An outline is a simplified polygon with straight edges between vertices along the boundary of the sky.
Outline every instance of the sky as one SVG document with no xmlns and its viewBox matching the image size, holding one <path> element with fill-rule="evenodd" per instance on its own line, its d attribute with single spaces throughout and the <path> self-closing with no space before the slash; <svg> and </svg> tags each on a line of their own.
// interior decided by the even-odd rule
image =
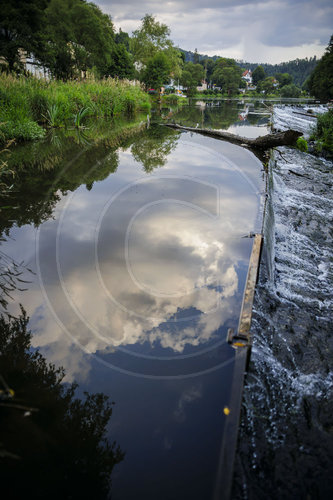
<svg viewBox="0 0 333 500">
<path fill-rule="evenodd" d="M 153 14 L 158 21 L 167 25 L 171 30 L 171 38 L 175 45 L 185 50 L 198 50 L 199 54 L 216 55 L 252 62 L 269 63 L 274 64 L 299 58 L 322 56 L 333 32 L 333 0 L 200 0 L 182 0 L 172 1 L 150 0 L 94 0 L 104 12 L 110 14 L 117 30 L 120 28 L 130 34 L 133 30 L 138 29 L 145 14 Z"/>
</svg>

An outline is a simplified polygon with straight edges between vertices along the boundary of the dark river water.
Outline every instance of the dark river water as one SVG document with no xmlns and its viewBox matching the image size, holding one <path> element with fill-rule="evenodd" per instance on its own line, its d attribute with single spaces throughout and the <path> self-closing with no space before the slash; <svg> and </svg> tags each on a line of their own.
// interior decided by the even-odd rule
<svg viewBox="0 0 333 500">
<path fill-rule="evenodd" d="M 46 141 L 16 147 L 7 161 L 17 169 L 14 187 L 2 202 L 0 224 L 2 233 L 1 256 L 3 269 L 19 270 L 21 282 L 12 281 L 10 297 L 2 295 L 11 314 L 18 316 L 20 303 L 27 312 L 32 333 L 32 351 L 38 349 L 49 363 L 64 367 L 66 383 L 78 382 L 77 396 L 84 399 L 84 392 L 105 394 L 114 402 L 112 416 L 106 423 L 106 438 L 124 452 L 112 472 L 112 499 L 136 499 L 211 499 L 221 479 L 220 458 L 228 418 L 238 418 L 233 414 L 231 388 L 234 381 L 235 351 L 225 342 L 228 328 L 237 328 L 252 243 L 249 233 L 262 231 L 267 178 L 260 160 L 246 149 L 210 138 L 166 128 L 162 124 L 169 120 L 185 125 L 213 127 L 252 138 L 269 132 L 270 111 L 263 102 L 200 101 L 178 109 L 164 108 L 153 115 L 151 127 L 119 141 L 115 124 L 106 123 L 81 131 L 53 131 Z M 235 498 L 275 498 L 270 493 L 275 481 L 266 472 L 263 462 L 271 463 L 278 476 L 282 453 L 275 460 L 274 451 L 287 445 L 276 410 L 282 397 L 284 412 L 290 407 L 295 414 L 305 404 L 307 413 L 319 411 L 320 404 L 302 403 L 286 382 L 295 374 L 293 388 L 301 386 L 310 400 L 315 390 L 324 394 L 318 360 L 318 377 L 301 372 L 294 352 L 289 366 L 277 369 L 282 363 L 264 340 L 268 329 L 272 338 L 272 323 L 291 324 L 289 303 L 303 293 L 293 288 L 290 272 L 284 264 L 275 265 L 275 223 L 281 228 L 286 222 L 275 217 L 273 225 L 268 215 L 265 220 L 266 258 L 261 272 L 254 319 L 256 340 L 244 403 L 234 493 Z M 276 498 L 317 498 L 314 493 L 306 497 L 307 489 L 285 489 Z M 289 357 L 289 339 L 278 340 L 278 350 L 286 349 L 283 359 Z M 277 173 L 280 196 L 285 192 L 283 174 Z M 292 442 L 285 465 L 290 469 L 290 455 L 298 459 Z M 277 391 L 276 380 L 285 376 L 286 384 Z M 284 273 L 290 278 L 290 290 L 286 292 Z M 328 313 L 320 319 L 329 331 Z M 87 491 L 78 493 L 78 498 L 93 498 Z M 268 398 L 263 391 L 268 389 L 271 378 L 273 390 Z M 38 413 L 49 413 L 44 400 Z M 103 460 L 90 466 L 103 471 Z M 285 309 L 276 308 L 282 293 Z M 52 498 L 52 485 L 46 482 L 45 489 Z M 299 318 L 302 305 L 297 305 L 293 314 Z M 70 452 L 70 443 L 64 444 L 63 456 Z M 279 312 L 280 316 L 268 315 L 267 308 Z M 282 199 L 280 212 L 290 210 Z M 287 431 L 292 434 L 297 424 L 297 418 Z M 275 210 L 270 197 L 267 212 Z M 76 480 L 68 471 L 67 484 Z M 62 498 L 76 498 L 66 490 Z M 324 261 L 319 268 L 324 275 L 326 269 Z M 266 420 L 256 419 L 259 411 Z M 303 479 L 299 471 L 295 483 Z M 292 198 L 296 207 L 299 199 Z"/>
</svg>

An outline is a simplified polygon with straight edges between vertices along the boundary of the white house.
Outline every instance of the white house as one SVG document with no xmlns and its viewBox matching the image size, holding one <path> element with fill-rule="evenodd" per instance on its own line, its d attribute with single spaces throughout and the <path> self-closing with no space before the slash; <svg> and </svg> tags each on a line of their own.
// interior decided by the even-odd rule
<svg viewBox="0 0 333 500">
<path fill-rule="evenodd" d="M 204 79 L 203 81 L 202 79 L 201 84 L 200 86 L 197 86 L 197 91 L 201 92 L 202 91 L 207 90 L 207 83 Z"/>
<path fill-rule="evenodd" d="M 252 72 L 249 68 L 249 70 L 245 70 L 242 75 L 242 77 L 246 82 L 248 85 L 251 84 L 252 84 Z"/>
</svg>

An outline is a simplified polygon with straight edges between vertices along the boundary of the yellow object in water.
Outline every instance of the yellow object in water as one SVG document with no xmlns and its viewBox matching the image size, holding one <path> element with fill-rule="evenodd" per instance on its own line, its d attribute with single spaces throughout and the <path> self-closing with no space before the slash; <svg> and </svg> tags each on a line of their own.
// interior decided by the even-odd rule
<svg viewBox="0 0 333 500">
<path fill-rule="evenodd" d="M 230 413 L 230 409 L 228 407 L 224 407 L 224 410 L 223 411 L 225 415 L 229 415 Z"/>
</svg>

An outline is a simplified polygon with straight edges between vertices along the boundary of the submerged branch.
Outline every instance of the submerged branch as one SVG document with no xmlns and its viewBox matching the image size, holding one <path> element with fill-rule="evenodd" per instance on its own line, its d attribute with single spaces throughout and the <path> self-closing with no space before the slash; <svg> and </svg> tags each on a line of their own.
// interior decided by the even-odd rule
<svg viewBox="0 0 333 500">
<path fill-rule="evenodd" d="M 167 127 L 194 132 L 224 140 L 243 146 L 247 146 L 254 149 L 265 150 L 279 146 L 295 145 L 298 138 L 303 135 L 302 133 L 294 130 L 289 130 L 259 137 L 255 139 L 250 139 L 226 132 L 217 130 L 201 128 L 186 127 L 176 124 L 166 124 Z"/>
</svg>

